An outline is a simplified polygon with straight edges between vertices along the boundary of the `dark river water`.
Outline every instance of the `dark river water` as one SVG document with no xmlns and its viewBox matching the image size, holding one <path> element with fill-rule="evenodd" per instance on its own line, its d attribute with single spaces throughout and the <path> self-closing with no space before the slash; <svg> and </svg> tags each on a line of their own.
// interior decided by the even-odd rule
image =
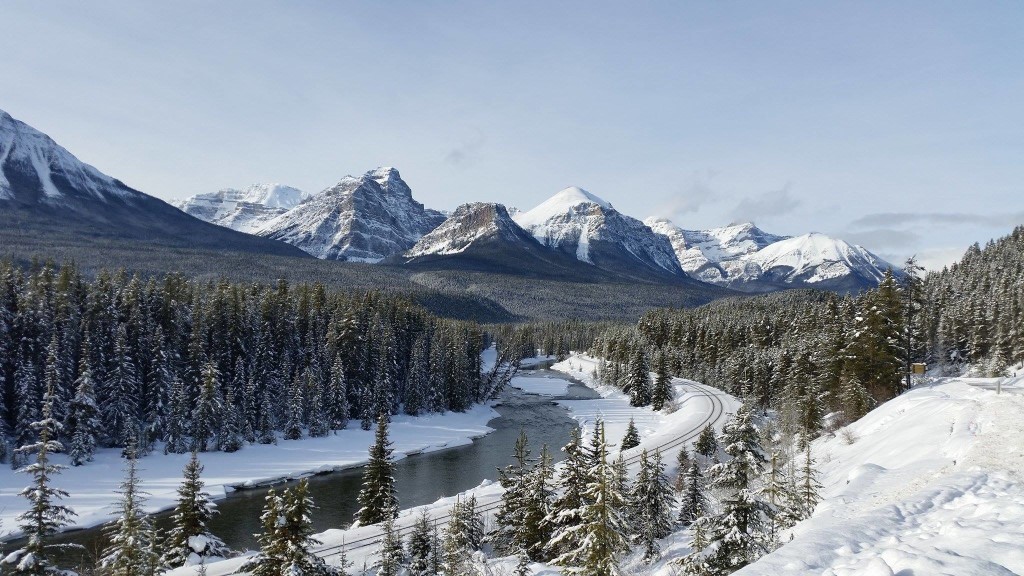
<svg viewBox="0 0 1024 576">
<path fill-rule="evenodd" d="M 404 458 L 395 463 L 396 490 L 402 508 L 418 506 L 473 488 L 486 479 L 497 480 L 497 468 L 510 464 L 513 445 L 521 429 L 527 432 L 532 452 L 536 457 L 542 444 L 547 444 L 556 462 L 563 458 L 560 448 L 568 442 L 570 432 L 575 425 L 565 409 L 553 403 L 553 398 L 521 393 L 518 389 L 504 392 L 500 405 L 494 408 L 501 415 L 487 424 L 496 431 L 468 445 Z M 356 499 L 360 488 L 362 469 L 354 468 L 309 478 L 310 491 L 317 509 L 312 517 L 316 532 L 348 525 L 359 508 Z M 235 550 L 259 548 L 254 535 L 261 530 L 260 517 L 267 489 L 239 490 L 216 502 L 219 514 L 211 523 L 211 530 Z M 53 541 L 81 544 L 85 550 L 63 552 L 59 560 L 61 567 L 90 566 L 105 543 L 102 528 L 69 532 L 58 537 Z M 542 369 L 520 373 L 570 380 L 569 391 L 562 398 L 590 399 L 599 397 L 594 391 L 560 373 Z M 167 526 L 168 512 L 155 516 L 158 525 Z M 16 549 L 18 542 L 5 545 L 4 550 Z"/>
</svg>

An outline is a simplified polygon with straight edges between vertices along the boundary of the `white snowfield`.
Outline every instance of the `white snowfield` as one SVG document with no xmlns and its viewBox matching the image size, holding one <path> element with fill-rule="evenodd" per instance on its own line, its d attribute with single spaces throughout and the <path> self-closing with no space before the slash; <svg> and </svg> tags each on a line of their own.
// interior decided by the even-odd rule
<svg viewBox="0 0 1024 576">
<path fill-rule="evenodd" d="M 602 399 L 583 401 L 558 401 L 569 409 L 570 415 L 586 427 L 594 422 L 599 414 L 605 422 L 608 439 L 617 444 L 623 435 L 631 417 L 635 419 L 641 435 L 641 445 L 624 453 L 627 463 L 634 463 L 641 450 L 663 449 L 666 461 L 671 461 L 681 445 L 689 445 L 708 422 L 720 430 L 730 412 L 734 412 L 739 405 L 735 399 L 715 389 L 682 379 L 674 379 L 677 410 L 671 414 L 654 412 L 648 408 L 636 408 L 629 406 L 628 398 L 616 389 L 598 386 L 593 382 L 592 375 L 596 362 L 591 358 L 575 355 L 551 368 L 571 375 L 600 391 Z M 329 530 L 316 536 L 322 542 L 321 553 L 329 563 L 336 563 L 343 543 L 352 567 L 371 566 L 377 561 L 377 544 L 381 536 L 381 527 L 375 525 L 345 530 Z M 478 509 L 484 511 L 489 527 L 491 514 L 497 508 L 502 490 L 499 484 L 487 481 L 473 490 L 420 507 L 402 510 L 395 525 L 404 536 L 424 509 L 442 530 L 451 508 L 457 498 L 464 500 L 471 495 L 477 497 Z M 223 576 L 240 573 L 241 567 L 249 558 L 242 557 L 209 564 L 206 568 L 208 576 Z M 186 567 L 170 572 L 169 576 L 194 576 L 198 571 L 198 567 Z M 562 574 L 561 570 L 534 564 L 535 574 Z M 519 377 L 513 386 L 527 388 L 536 385 L 518 379 L 534 380 L 529 377 Z M 533 445 L 534 456 L 540 448 Z M 485 365 L 488 359 L 485 351 Z"/>
<path fill-rule="evenodd" d="M 851 435 L 820 439 L 812 445 L 822 475 L 824 500 L 812 518 L 794 528 L 794 541 L 736 574 L 744 575 L 817 574 L 828 576 L 943 576 L 990 576 L 1024 574 L 1024 394 L 1024 378 L 1006 380 L 1003 395 L 995 394 L 996 379 L 945 379 L 911 391 L 883 405 L 848 427 Z"/>
<path fill-rule="evenodd" d="M 366 462 L 369 447 L 373 442 L 373 431 L 361 431 L 358 420 L 353 420 L 346 430 L 321 438 L 305 438 L 297 441 L 279 440 L 276 445 L 248 445 L 234 453 L 212 452 L 199 454 L 205 468 L 203 476 L 207 491 L 215 498 L 222 498 L 235 487 L 267 484 L 311 475 L 316 473 L 359 466 Z M 397 458 L 464 445 L 493 431 L 486 423 L 500 415 L 488 405 L 478 405 L 463 413 L 434 414 L 417 417 L 399 415 L 394 417 L 390 432 Z M 94 461 L 78 467 L 69 467 L 53 479 L 53 484 L 68 491 L 71 496 L 63 502 L 76 510 L 73 527 L 90 527 L 113 520 L 118 488 L 123 476 L 123 460 L 118 449 L 98 450 Z M 152 513 L 173 507 L 176 502 L 176 490 L 182 480 L 182 471 L 190 456 L 186 454 L 163 454 L 158 451 L 139 460 L 139 470 L 143 489 L 149 494 L 145 510 Z M 18 531 L 16 517 L 27 508 L 27 501 L 18 494 L 29 481 L 28 476 L 0 466 L 0 518 L 3 534 L 12 535 Z M 66 455 L 53 455 L 53 461 L 67 464 Z"/>
</svg>

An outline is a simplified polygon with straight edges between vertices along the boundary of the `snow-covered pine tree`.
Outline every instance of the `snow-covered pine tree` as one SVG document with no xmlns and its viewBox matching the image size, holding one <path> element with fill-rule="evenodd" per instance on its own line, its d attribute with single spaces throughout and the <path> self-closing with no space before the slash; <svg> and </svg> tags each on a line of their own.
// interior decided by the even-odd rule
<svg viewBox="0 0 1024 576">
<path fill-rule="evenodd" d="M 134 445 L 128 445 L 125 463 L 125 477 L 120 486 L 121 497 L 118 504 L 119 517 L 106 529 L 110 542 L 103 552 L 101 563 L 104 573 L 110 576 L 154 576 L 166 569 L 159 555 L 155 553 L 154 543 L 149 540 L 155 535 L 155 531 L 143 508 L 145 493 L 141 491 L 137 470 L 136 449 Z"/>
<path fill-rule="evenodd" d="M 442 576 L 444 568 L 444 544 L 438 528 L 436 520 L 431 527 L 429 567 L 427 573 L 430 576 Z"/>
<path fill-rule="evenodd" d="M 264 530 L 259 537 L 262 552 L 243 566 L 243 570 L 249 571 L 255 576 L 337 576 L 337 569 L 326 564 L 323 559 L 312 552 L 312 548 L 321 543 L 312 536 L 313 530 L 310 514 L 315 507 L 308 493 L 308 481 L 304 478 L 294 487 L 286 490 L 279 496 L 271 490 L 267 496 L 267 501 L 262 518 Z"/>
<path fill-rule="evenodd" d="M 223 414 L 223 403 L 220 393 L 220 374 L 214 362 L 208 362 L 203 366 L 200 392 L 193 415 L 192 424 L 193 451 L 206 452 L 211 446 L 220 428 L 221 419 Z"/>
<path fill-rule="evenodd" d="M 357 522 L 362 526 L 381 522 L 388 518 L 397 518 L 399 506 L 395 488 L 393 454 L 392 444 L 388 437 L 389 417 L 387 413 L 381 413 L 378 420 L 374 443 L 369 449 L 369 459 L 364 469 L 362 488 L 358 497 L 360 508 L 356 515 Z"/>
<path fill-rule="evenodd" d="M 690 526 L 709 511 L 709 503 L 705 491 L 703 476 L 699 464 L 694 460 L 681 476 L 683 480 L 683 486 L 681 498 L 681 507 L 679 515 L 679 521 L 684 526 Z"/>
<path fill-rule="evenodd" d="M 411 576 L 437 576 L 430 573 L 430 563 L 432 551 L 431 522 L 427 512 L 424 508 L 417 518 L 409 537 L 407 548 L 407 555 L 409 559 L 408 568 Z"/>
<path fill-rule="evenodd" d="M 303 423 L 304 419 L 303 402 L 304 398 L 303 391 L 303 380 L 300 374 L 296 374 L 289 389 L 287 412 L 287 420 L 285 424 L 283 436 L 284 440 L 297 440 L 303 438 Z"/>
<path fill-rule="evenodd" d="M 241 409 L 236 402 L 234 389 L 229 389 L 224 402 L 222 421 L 222 425 L 219 431 L 217 439 L 218 443 L 218 449 L 223 452 L 230 453 L 240 450 L 244 445 L 243 428 L 244 430 L 244 417 Z"/>
<path fill-rule="evenodd" d="M 344 430 L 348 425 L 350 415 L 348 397 L 348 387 L 344 364 L 341 356 L 337 355 L 331 369 L 330 382 L 330 402 L 329 407 L 330 415 L 330 426 L 332 430 Z"/>
<path fill-rule="evenodd" d="M 652 457 L 645 449 L 641 454 L 640 463 L 640 471 L 629 495 L 629 517 L 634 541 L 643 546 L 645 560 L 650 561 L 658 557 L 660 550 L 657 540 L 668 536 L 671 532 L 673 524 L 671 516 L 671 509 L 674 499 L 660 454 L 657 450 Z"/>
<path fill-rule="evenodd" d="M 622 515 L 625 505 L 624 496 L 616 490 L 614 466 L 607 461 L 608 447 L 605 437 L 603 423 L 601 423 L 597 448 L 598 462 L 589 472 L 590 481 L 584 494 L 585 504 L 581 512 L 580 522 L 555 533 L 551 544 L 576 546 L 565 551 L 554 560 L 554 564 L 577 568 L 589 576 L 617 576 L 621 573 L 617 560 L 617 555 L 628 549 L 628 542 L 624 529 Z"/>
<path fill-rule="evenodd" d="M 29 509 L 18 516 L 19 528 L 27 537 L 23 547 L 9 554 L 0 561 L 3 572 L 19 576 L 41 576 L 61 572 L 53 565 L 49 552 L 60 545 L 47 545 L 45 540 L 68 524 L 75 513 L 70 507 L 60 504 L 60 500 L 69 497 L 67 492 L 51 485 L 52 477 L 58 475 L 66 467 L 50 462 L 49 454 L 62 452 L 63 446 L 57 439 L 62 425 L 52 417 L 52 395 L 49 391 L 44 397 L 41 420 L 31 424 L 32 428 L 38 435 L 38 441 L 20 447 L 17 452 L 25 459 L 35 454 L 35 461 L 18 471 L 32 476 L 32 483 L 19 493 L 29 501 Z"/>
<path fill-rule="evenodd" d="M 627 429 L 621 442 L 620 451 L 624 451 L 636 447 L 640 445 L 640 438 L 638 430 L 635 425 L 634 419 L 630 418 Z"/>
<path fill-rule="evenodd" d="M 446 527 L 442 547 L 442 553 L 443 575 L 448 576 L 471 574 L 473 569 L 471 560 L 472 553 L 480 549 L 483 543 L 484 530 L 482 517 L 478 514 L 475 496 L 471 496 L 464 501 L 457 500 L 451 511 L 449 521 Z"/>
<path fill-rule="evenodd" d="M 677 492 L 683 492 L 685 485 L 685 476 L 689 469 L 691 461 L 690 454 L 685 445 L 681 446 L 676 458 L 676 471 L 677 469 L 676 479 L 674 487 Z"/>
<path fill-rule="evenodd" d="M 708 460 L 712 459 L 718 453 L 718 443 L 714 429 L 708 423 L 698 437 L 694 446 L 696 453 L 704 457 Z"/>
<path fill-rule="evenodd" d="M 309 433 L 310 437 L 322 437 L 327 436 L 330 431 L 331 421 L 331 417 L 325 404 L 325 400 L 324 396 L 326 392 L 321 378 L 315 377 L 311 369 L 307 368 L 306 380 L 307 384 L 306 388 L 308 396 L 308 413 L 307 417 Z"/>
<path fill-rule="evenodd" d="M 804 451 L 803 465 L 801 469 L 798 490 L 798 497 L 802 510 L 801 519 L 810 518 L 821 499 L 820 494 L 821 485 L 818 479 L 818 473 L 814 465 L 815 461 L 812 456 L 810 445 L 808 445 Z"/>
<path fill-rule="evenodd" d="M 112 370 L 106 383 L 107 393 L 100 404 L 103 426 L 108 436 L 109 445 L 127 447 L 129 434 L 137 433 L 137 417 L 138 395 L 140 388 L 140 381 L 135 359 L 132 355 L 126 324 L 122 323 L 117 329 Z"/>
<path fill-rule="evenodd" d="M 647 360 L 643 346 L 637 343 L 630 357 L 628 372 L 628 389 L 630 396 L 630 405 L 640 407 L 650 405 L 652 398 L 652 387 Z"/>
<path fill-rule="evenodd" d="M 580 543 L 574 540 L 576 533 L 569 531 L 582 522 L 582 512 L 586 490 L 590 482 L 590 471 L 582 445 L 581 428 L 573 428 L 570 433 L 570 441 L 562 449 L 566 456 L 560 472 L 557 484 L 561 489 L 561 493 L 555 498 L 545 522 L 551 527 L 553 534 L 560 537 L 557 544 L 553 537 L 546 545 L 546 558 L 553 558 L 566 553 L 578 547 Z"/>
<path fill-rule="evenodd" d="M 166 564 L 171 567 L 198 564 L 219 557 L 226 557 L 230 551 L 220 538 L 211 533 L 208 524 L 216 512 L 216 508 L 209 495 L 203 491 L 204 483 L 201 478 L 203 467 L 195 451 L 183 471 L 183 481 L 177 490 L 178 500 L 172 516 L 173 526 L 168 536 L 164 558 Z"/>
<path fill-rule="evenodd" d="M 651 394 L 651 405 L 653 410 L 659 411 L 666 407 L 672 401 L 673 393 L 666 356 L 663 350 L 659 348 L 656 353 L 655 358 L 655 378 Z"/>
<path fill-rule="evenodd" d="M 525 515 L 527 511 L 526 501 L 530 494 L 531 467 L 527 433 L 523 429 L 515 442 L 513 453 L 513 463 L 499 470 L 499 482 L 503 489 L 500 505 L 495 516 L 496 529 L 491 538 L 496 551 L 502 555 L 510 555 L 530 547 L 525 540 L 523 531 L 532 527 L 526 526 Z"/>
<path fill-rule="evenodd" d="M 188 431 L 190 427 L 188 401 L 184 385 L 180 378 L 174 378 L 171 386 L 171 410 L 164 436 L 165 446 L 163 452 L 179 454 L 187 452 L 189 446 Z"/>
<path fill-rule="evenodd" d="M 403 564 L 404 558 L 404 552 L 402 546 L 400 537 L 394 523 L 394 518 L 388 517 L 383 521 L 383 535 L 380 544 L 380 566 L 376 576 L 398 576 Z"/>
<path fill-rule="evenodd" d="M 727 573 L 739 569 L 754 561 L 769 550 L 770 543 L 766 533 L 768 520 L 774 512 L 767 503 L 758 496 L 756 483 L 764 472 L 767 459 L 759 442 L 758 432 L 752 421 L 752 415 L 748 406 L 744 405 L 738 409 L 734 418 L 727 423 L 723 431 L 723 442 L 728 460 L 712 467 L 709 472 L 711 478 L 710 487 L 721 495 L 719 512 L 711 518 L 708 528 L 709 538 L 716 546 L 708 562 L 716 569 Z"/>
<path fill-rule="evenodd" d="M 79 374 L 75 382 L 75 395 L 70 404 L 68 421 L 71 444 L 69 453 L 72 466 L 79 466 L 88 461 L 92 461 L 100 431 L 101 423 L 95 397 L 95 383 L 89 361 L 88 346 L 80 358 Z"/>
<path fill-rule="evenodd" d="M 771 548 L 777 547 L 779 542 L 779 532 L 792 526 L 799 518 L 801 507 L 798 497 L 792 490 L 793 484 L 786 474 L 785 460 L 779 450 L 773 450 L 761 479 L 761 484 L 758 494 L 775 512 L 768 517 L 766 535 Z"/>
<path fill-rule="evenodd" d="M 546 444 L 542 446 L 540 455 L 529 474 L 527 480 L 527 488 L 522 519 L 523 525 L 520 532 L 520 539 L 523 544 L 521 552 L 525 554 L 532 559 L 541 560 L 545 558 L 545 548 L 551 537 L 551 527 L 548 518 L 551 511 L 554 493 L 551 483 L 554 473 L 551 455 Z"/>
</svg>

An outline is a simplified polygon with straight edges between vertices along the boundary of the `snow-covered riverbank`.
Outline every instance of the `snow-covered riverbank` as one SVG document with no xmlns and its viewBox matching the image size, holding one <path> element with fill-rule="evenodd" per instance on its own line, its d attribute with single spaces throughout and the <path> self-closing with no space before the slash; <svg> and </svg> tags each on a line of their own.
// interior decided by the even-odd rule
<svg viewBox="0 0 1024 576">
<path fill-rule="evenodd" d="M 595 360 L 582 356 L 575 356 L 552 367 L 598 390 L 603 398 L 592 400 L 559 400 L 569 411 L 570 415 L 585 427 L 591 426 L 599 414 L 606 422 L 606 428 L 610 439 L 617 443 L 632 416 L 640 429 L 641 445 L 634 451 L 646 447 L 652 449 L 664 443 L 699 431 L 709 419 L 718 429 L 724 423 L 728 412 L 734 411 L 738 404 L 734 399 L 715 389 L 680 379 L 674 379 L 677 410 L 671 413 L 656 413 L 648 408 L 630 407 L 628 397 L 616 389 L 597 385 L 592 376 Z M 329 530 L 317 535 L 326 547 L 336 547 L 346 542 L 348 558 L 358 567 L 365 561 L 371 565 L 376 561 L 376 546 L 360 547 L 361 542 L 378 537 L 381 531 L 376 525 L 348 530 Z M 498 501 L 501 493 L 501 486 L 493 482 L 485 482 L 476 488 L 457 496 L 441 499 L 429 505 L 403 510 L 396 524 L 400 528 L 411 524 L 423 509 L 433 518 L 439 518 L 447 514 L 458 497 L 465 500 L 471 493 L 482 507 Z M 523 375 L 516 378 L 512 385 L 525 391 L 556 396 L 569 384 L 566 380 L 533 375 Z M 212 576 L 231 574 L 243 564 L 245 559 L 232 559 L 207 566 L 208 574 Z M 537 563 L 534 567 L 538 574 L 562 574 Z M 196 568 L 185 568 L 172 572 L 173 576 L 195 575 Z M 566 384 L 558 384 L 549 380 L 559 380 Z M 539 446 L 533 446 L 534 454 L 539 450 Z M 338 557 L 329 555 L 328 562 Z M 555 451 L 561 447 L 550 447 Z"/>
<path fill-rule="evenodd" d="M 254 486 L 362 465 L 366 461 L 368 448 L 373 443 L 373 431 L 362 431 L 355 420 L 347 429 L 325 437 L 291 441 L 279 440 L 276 445 L 248 445 L 234 453 L 212 452 L 200 454 L 205 470 L 203 476 L 208 491 L 216 498 L 221 498 L 236 487 Z M 486 423 L 500 415 L 489 405 L 478 405 L 463 413 L 432 414 L 418 417 L 395 415 L 390 431 L 396 458 L 465 445 L 493 431 Z M 79 515 L 73 519 L 75 527 L 89 527 L 112 520 L 117 488 L 122 479 L 123 460 L 118 449 L 98 450 L 94 461 L 79 467 L 70 467 L 54 479 L 53 484 L 68 491 L 71 496 L 64 501 Z M 189 458 L 187 454 L 163 454 L 158 451 L 138 461 L 143 489 L 149 493 L 145 511 L 156 512 L 173 506 L 184 466 Z M 27 508 L 27 501 L 17 493 L 28 483 L 29 477 L 5 467 L 0 469 L 0 519 L 4 533 L 9 535 L 17 530 L 16 516 Z M 66 464 L 65 455 L 55 455 L 52 460 Z"/>
</svg>

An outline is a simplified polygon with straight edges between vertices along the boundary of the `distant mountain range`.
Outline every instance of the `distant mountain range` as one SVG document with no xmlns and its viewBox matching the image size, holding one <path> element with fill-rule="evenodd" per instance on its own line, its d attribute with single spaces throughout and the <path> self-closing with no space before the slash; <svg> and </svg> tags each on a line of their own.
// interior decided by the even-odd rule
<svg viewBox="0 0 1024 576">
<path fill-rule="evenodd" d="M 188 213 L 206 220 L 293 244 L 320 258 L 388 263 L 416 267 L 465 269 L 592 278 L 596 274 L 674 282 L 698 281 L 746 292 L 760 292 L 805 286 L 851 293 L 877 284 L 891 265 L 864 248 L 816 232 L 794 237 L 768 233 L 747 222 L 709 230 L 686 230 L 665 219 L 649 218 L 643 222 L 619 212 L 608 202 L 578 187 L 565 188 L 531 210 L 520 212 L 492 202 L 463 204 L 446 218 L 442 213 L 426 209 L 412 198 L 411 190 L 394 168 L 378 168 L 359 177 L 346 177 L 336 186 L 305 198 L 291 210 L 272 206 L 275 216 L 253 227 L 250 220 L 226 218 L 200 201 L 212 195 L 198 195 L 179 204 Z"/>
<path fill-rule="evenodd" d="M 335 185 L 313 195 L 281 184 L 260 184 L 194 196 L 173 206 L 129 187 L 83 163 L 44 134 L 0 111 L 0 223 L 34 237 L 51 231 L 62 237 L 116 238 L 179 246 L 382 264 L 414 271 L 461 270 L 573 281 L 638 281 L 697 287 L 718 295 L 724 287 L 753 293 L 801 286 L 853 292 L 876 284 L 890 265 L 861 247 L 817 233 L 790 238 L 766 233 L 749 222 L 710 230 L 685 230 L 664 219 L 641 221 L 620 212 L 608 202 L 578 187 L 565 188 L 531 210 L 521 212 L 493 203 L 469 203 L 448 214 L 423 207 L 395 168 L 377 168 L 357 177 L 345 176 Z"/>
<path fill-rule="evenodd" d="M 289 245 L 256 237 L 194 218 L 163 201 L 138 191 L 82 162 L 46 135 L 0 110 L 0 228 L 9 233 L 51 238 L 58 246 L 70 237 L 84 237 L 96 242 L 127 239 L 180 247 L 200 247 L 218 250 L 231 250 L 290 256 L 305 256 L 302 252 Z"/>
</svg>

